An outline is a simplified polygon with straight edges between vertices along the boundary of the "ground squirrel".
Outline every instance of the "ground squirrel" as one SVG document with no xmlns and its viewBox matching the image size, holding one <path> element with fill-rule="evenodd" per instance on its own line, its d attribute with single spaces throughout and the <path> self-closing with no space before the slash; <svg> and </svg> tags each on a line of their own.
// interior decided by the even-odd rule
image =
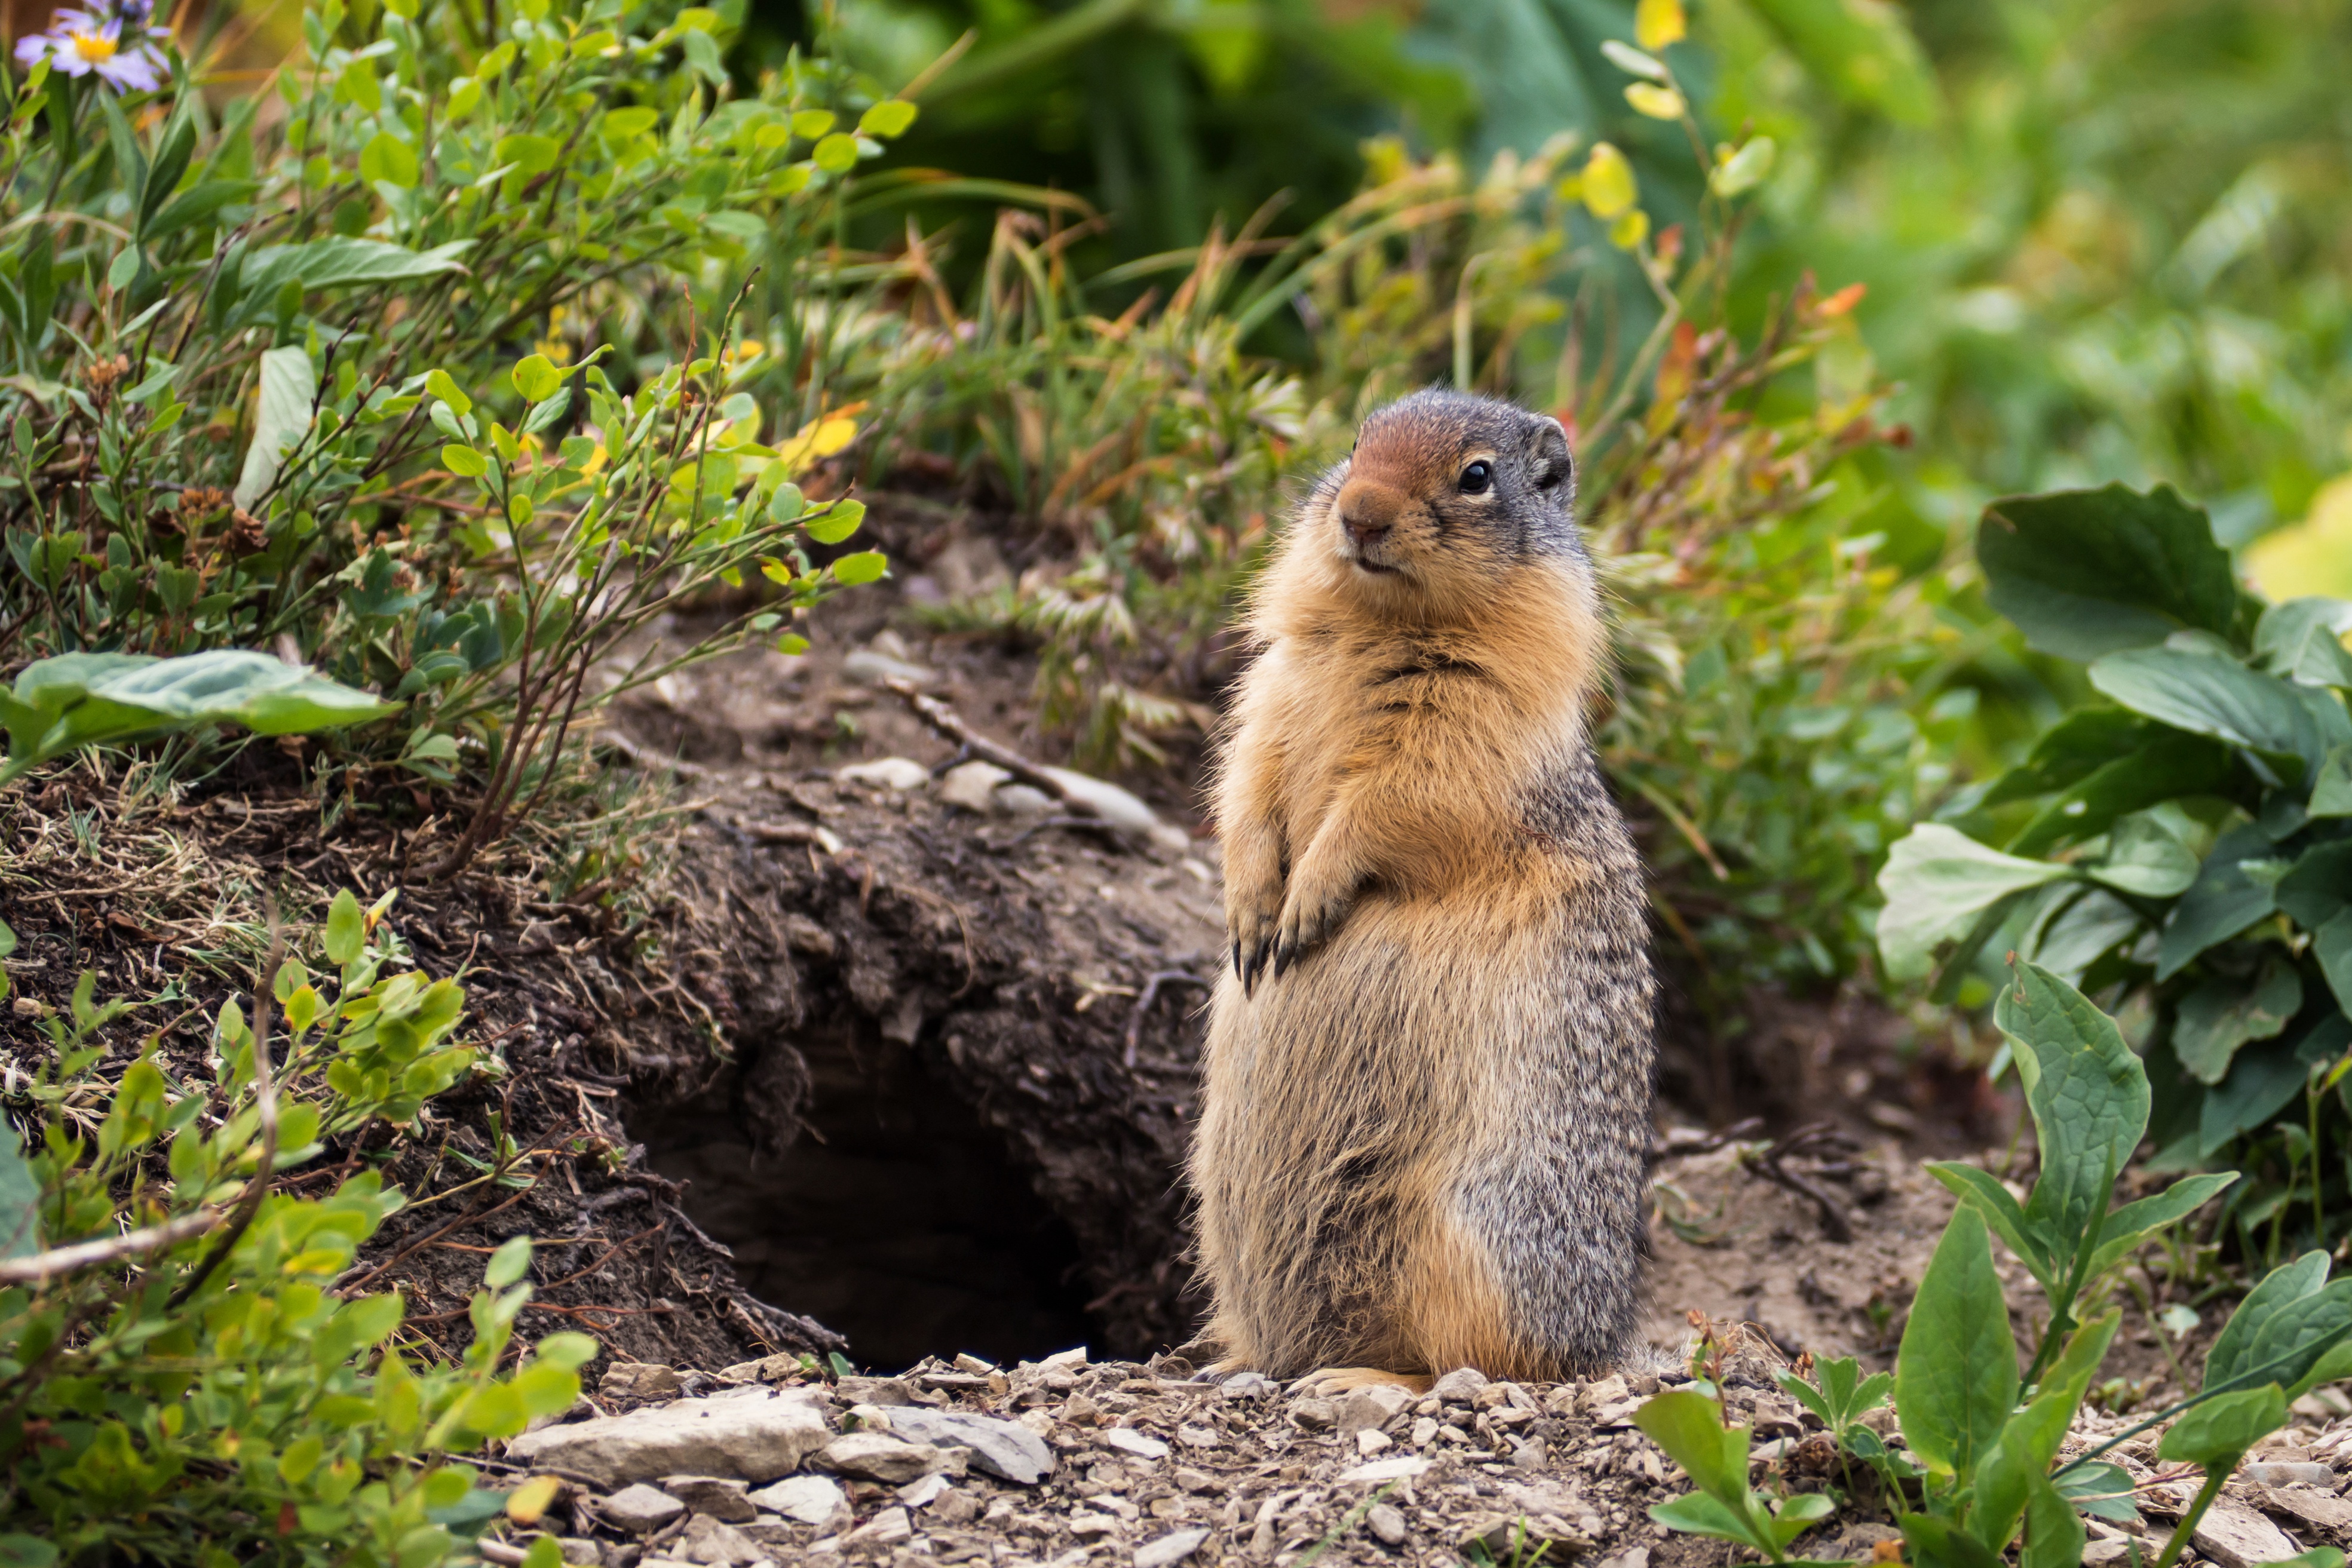
<svg viewBox="0 0 2352 1568">
<path fill-rule="evenodd" d="M 1223 843 L 1232 961 L 1212 999 L 1202 1110 L 1192 1159 L 1202 1262 L 1214 1299 L 1206 1337 L 1236 1367 L 1287 1377 L 1333 1369 L 1327 1384 L 1416 1380 L 1465 1364 L 1496 1377 L 1551 1378 L 1594 1371 L 1620 1356 L 1636 1315 L 1654 1045 L 1643 869 L 1587 739 L 1586 709 L 1605 658 L 1606 632 L 1593 572 L 1573 520 L 1572 460 L 1559 423 L 1496 401 L 1429 390 L 1380 410 L 1305 504 L 1253 596 L 1248 625 L 1263 651 L 1244 678 L 1221 741 L 1213 804 Z"/>
</svg>

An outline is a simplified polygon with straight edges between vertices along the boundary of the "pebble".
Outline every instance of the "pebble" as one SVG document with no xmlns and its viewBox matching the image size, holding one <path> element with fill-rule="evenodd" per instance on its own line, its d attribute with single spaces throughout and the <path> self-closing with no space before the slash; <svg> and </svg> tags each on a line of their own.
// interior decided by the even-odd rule
<svg viewBox="0 0 2352 1568">
<path fill-rule="evenodd" d="M 1487 1384 L 1487 1379 L 1475 1368 L 1464 1367 L 1448 1373 L 1438 1378 L 1430 1391 L 1430 1396 L 1445 1405 L 1468 1405 L 1474 1402 L 1477 1395 Z"/>
<path fill-rule="evenodd" d="M 1132 1428 L 1115 1427 L 1102 1430 L 1101 1441 L 1107 1446 L 1144 1459 L 1154 1460 L 1165 1458 L 1171 1450 L 1165 1441 Z"/>
<path fill-rule="evenodd" d="M 1394 1440 L 1378 1428 L 1367 1427 L 1358 1429 L 1353 1436 L 1360 1455 L 1368 1458 L 1393 1446 Z"/>
<path fill-rule="evenodd" d="M 664 1364 L 618 1363 L 607 1369 L 598 1385 L 599 1395 L 607 1399 L 664 1399 L 676 1396 L 681 1390 L 682 1381 L 677 1370 Z"/>
<path fill-rule="evenodd" d="M 1041 1435 L 1024 1423 L 1033 1417 L 1045 1421 L 1050 1431 L 1051 1416 L 1037 1409 L 1026 1413 L 1022 1424 L 960 1411 L 935 1410 L 922 1406 L 891 1409 L 887 1414 L 894 1430 L 931 1445 L 951 1445 L 970 1451 L 970 1465 L 986 1473 L 1025 1486 L 1037 1486 L 1055 1469 L 1054 1454 Z"/>
<path fill-rule="evenodd" d="M 823 1526 L 848 1509 L 843 1488 L 827 1477 L 798 1474 L 748 1494 L 758 1509 L 767 1510 L 801 1523 Z"/>
<path fill-rule="evenodd" d="M 689 1399 L 523 1434 L 508 1442 L 509 1458 L 543 1467 L 576 1471 L 601 1489 L 674 1474 L 731 1476 L 757 1482 L 773 1479 L 797 1469 L 806 1457 L 831 1440 L 832 1433 L 812 1396 L 800 1392 L 775 1397 L 766 1388 L 753 1387 L 701 1399 Z"/>
<path fill-rule="evenodd" d="M 2301 1484 L 2332 1490 L 2336 1479 L 2334 1470 L 2327 1465 L 2315 1462 L 2284 1462 L 2257 1460 L 2242 1465 L 2239 1473 L 2243 1479 L 2269 1486 L 2279 1487 Z"/>
<path fill-rule="evenodd" d="M 1414 1395 L 1402 1386 L 1388 1385 L 1365 1388 L 1355 1392 L 1339 1404 L 1336 1425 L 1339 1436 L 1346 1437 L 1367 1428 L 1383 1428 L 1414 1402 Z"/>
<path fill-rule="evenodd" d="M 1406 1538 L 1408 1531 L 1407 1522 L 1402 1511 L 1391 1504 L 1383 1502 L 1373 1505 L 1368 1511 L 1365 1522 L 1373 1536 L 1386 1545 L 1392 1547 L 1401 1545 Z"/>
<path fill-rule="evenodd" d="M 687 1563 L 711 1565 L 716 1568 L 765 1562 L 770 1555 L 766 1549 L 727 1523 L 700 1513 L 690 1516 L 685 1532 L 667 1549 Z"/>
<path fill-rule="evenodd" d="M 755 1519 L 758 1510 L 747 1495 L 748 1484 L 740 1479 L 693 1475 L 678 1475 L 661 1478 L 660 1490 L 697 1511 L 728 1523 L 748 1522 Z"/>
<path fill-rule="evenodd" d="M 998 809 L 995 798 L 999 786 L 1010 781 L 1013 777 L 1007 769 L 983 761 L 974 760 L 960 765 L 940 777 L 939 796 L 943 802 L 980 814 L 990 814 Z"/>
<path fill-rule="evenodd" d="M 881 1511 L 866 1524 L 841 1538 L 843 1546 L 850 1550 L 890 1545 L 910 1539 L 914 1533 L 908 1511 L 903 1507 L 892 1507 Z"/>
<path fill-rule="evenodd" d="M 686 1511 L 686 1504 L 650 1484 L 631 1484 L 604 1500 L 598 1510 L 616 1526 L 634 1534 L 647 1534 L 676 1519 Z"/>
<path fill-rule="evenodd" d="M 893 756 L 843 767 L 835 771 L 835 778 L 840 783 L 863 784 L 901 792 L 919 790 L 929 784 L 931 774 L 923 765 L 909 758 Z"/>
<path fill-rule="evenodd" d="M 941 1468 L 942 1457 L 939 1449 L 929 1443 L 912 1443 L 886 1432 L 859 1430 L 836 1437 L 817 1454 L 815 1462 L 840 1474 L 896 1485 L 911 1482 Z"/>
<path fill-rule="evenodd" d="M 928 667 L 869 648 L 856 650 L 845 656 L 841 666 L 841 674 L 845 679 L 859 685 L 878 685 L 889 679 L 904 679 L 919 686 L 932 685 L 939 677 Z"/>
<path fill-rule="evenodd" d="M 926 1508 L 950 1489 L 951 1482 L 944 1473 L 934 1472 L 917 1480 L 900 1487 L 897 1494 L 903 1504 L 910 1509 Z"/>
<path fill-rule="evenodd" d="M 1296 1402 L 1291 1412 L 1291 1421 L 1305 1431 L 1323 1431 L 1333 1427 L 1337 1419 L 1337 1409 L 1333 1403 L 1326 1399 L 1307 1397 Z"/>
<path fill-rule="evenodd" d="M 1134 1568 L 1167 1568 L 1191 1556 L 1206 1540 L 1210 1532 L 1207 1529 L 1195 1528 L 1173 1532 L 1136 1549 L 1133 1559 Z"/>
</svg>

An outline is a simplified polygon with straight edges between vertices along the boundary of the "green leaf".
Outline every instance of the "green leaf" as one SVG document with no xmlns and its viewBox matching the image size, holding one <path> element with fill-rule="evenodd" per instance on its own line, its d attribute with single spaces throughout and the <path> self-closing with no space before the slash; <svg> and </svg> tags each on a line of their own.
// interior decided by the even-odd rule
<svg viewBox="0 0 2352 1568">
<path fill-rule="evenodd" d="M 2262 754 L 2266 759 L 2292 763 L 2296 774 L 2288 782 L 2315 775 L 2324 756 L 2323 737 L 2311 710 L 2288 684 L 2220 656 L 2170 647 L 2133 649 L 2107 654 L 2091 664 L 2088 674 L 2095 687 L 2121 705 L 2184 731 L 2210 737 Z"/>
<path fill-rule="evenodd" d="M 470 397 L 460 389 L 446 371 L 436 369 L 426 373 L 425 392 L 447 405 L 453 413 L 461 417 L 469 413 L 473 405 Z"/>
<path fill-rule="evenodd" d="M 2253 1370 L 2257 1364 L 2251 1359 L 2255 1337 L 2284 1306 L 2321 1290 L 2328 1278 L 2329 1261 L 2326 1252 L 2314 1250 L 2272 1270 L 2241 1302 L 2207 1353 L 2204 1385 L 2215 1386 Z"/>
<path fill-rule="evenodd" d="M 811 157 L 820 170 L 832 173 L 843 173 L 854 169 L 858 160 L 859 152 L 856 136 L 847 133 L 835 132 L 818 140 Z"/>
<path fill-rule="evenodd" d="M 2238 773 L 2234 754 L 2223 744 L 2205 737 L 2186 734 L 2142 720 L 2134 720 L 2152 737 L 2145 745 L 2069 783 L 2026 824 L 2005 848 L 2013 854 L 2037 855 L 2060 843 L 2097 836 L 2126 814 L 2188 796 L 2227 793 Z"/>
<path fill-rule="evenodd" d="M 516 133 L 500 137 L 493 146 L 492 158 L 497 165 L 511 165 L 526 175 L 535 175 L 551 169 L 562 151 L 561 144 L 552 137 L 526 133 Z"/>
<path fill-rule="evenodd" d="M 2105 1221 L 2115 1177 L 2125 1166 L 2146 1128 L 2151 1097 L 2145 1071 L 2110 1019 L 2073 987 L 2040 966 L 2021 962 L 1998 996 L 1993 1019 L 2011 1042 L 2034 1122 L 2043 1166 L 2022 1213 L 2026 1223 L 2044 1242 L 2054 1275 L 2074 1260 L 2086 1235 Z"/>
<path fill-rule="evenodd" d="M 509 1239 L 495 1250 L 485 1269 L 484 1282 L 492 1289 L 503 1289 L 522 1279 L 529 1267 L 532 1244 L 530 1236 L 519 1235 Z"/>
<path fill-rule="evenodd" d="M 2065 866 L 2001 854 L 1947 825 L 1923 822 L 1893 846 L 1876 882 L 1887 903 L 1878 917 L 1877 936 L 1889 977 L 1898 979 L 1924 978 L 1941 957 L 1970 934 L 1986 913 L 2015 895 L 2070 875 Z"/>
<path fill-rule="evenodd" d="M 421 170 L 417 152 L 408 143 L 383 131 L 379 131 L 363 146 L 359 158 L 359 170 L 362 179 L 369 183 L 386 183 L 404 190 L 415 188 L 420 181 Z"/>
<path fill-rule="evenodd" d="M 888 562 L 884 553 L 877 550 L 867 550 L 837 558 L 832 564 L 832 572 L 836 581 L 843 586 L 858 586 L 880 580 L 887 570 Z"/>
<path fill-rule="evenodd" d="M 2200 866 L 2197 855 L 2173 833 L 2159 812 L 2138 812 L 2114 822 L 2106 859 L 2086 872 L 2092 879 L 2126 893 L 2147 898 L 2168 898 L 2185 892 L 2195 881 Z"/>
<path fill-rule="evenodd" d="M 2020 1568 L 2080 1568 L 2087 1534 L 2074 1505 L 2055 1488 L 2046 1472 L 2032 1476 L 2026 1512 L 2026 1541 L 2020 1556 Z"/>
<path fill-rule="evenodd" d="M 919 108 L 913 102 L 896 99 L 877 101 L 863 112 L 858 124 L 859 134 L 877 138 L 895 138 L 904 133 L 916 120 Z"/>
<path fill-rule="evenodd" d="M 1752 1523 L 1712 1496 L 1696 1492 L 1649 1506 L 1648 1516 L 1656 1522 L 1681 1532 L 1729 1541 L 1749 1546 L 1762 1553 L 1771 1550 Z"/>
<path fill-rule="evenodd" d="M 816 543 L 829 545 L 845 541 L 858 530 L 866 509 L 862 503 L 853 500 L 835 502 L 826 512 L 810 519 L 803 527 L 809 538 Z M 799 492 L 795 489 L 793 496 L 797 503 Z M 792 515 L 797 515 L 797 505 Z"/>
<path fill-rule="evenodd" d="M 537 402 L 545 401 L 563 385 L 563 374 L 544 355 L 533 353 L 517 361 L 511 370 L 509 379 L 516 391 L 528 401 Z"/>
<path fill-rule="evenodd" d="M 2276 885 L 2276 903 L 2299 925 L 2309 930 L 2325 925 L 2352 905 L 2352 838 L 2316 846 L 2304 852 Z"/>
<path fill-rule="evenodd" d="M 1925 1515 L 1902 1514 L 1897 1521 L 1916 1568 L 2004 1568 L 2002 1559 L 1954 1521 Z"/>
<path fill-rule="evenodd" d="M 2229 1469 L 2262 1438 L 2285 1424 L 2286 1402 L 2282 1387 L 2275 1382 L 2259 1387 L 2221 1394 L 2191 1406 L 2166 1431 L 2159 1444 L 2159 1457 L 2171 1462 L 2194 1464 L 2209 1469 Z"/>
<path fill-rule="evenodd" d="M 2254 652 L 2268 671 L 2286 679 L 2314 686 L 2352 686 L 2352 653 L 2346 650 L 2341 636 L 2352 627 L 2352 601 L 2330 598 L 2308 597 L 2288 601 L 2265 609 L 2254 631 Z"/>
<path fill-rule="evenodd" d="M 449 443 L 442 447 L 439 454 L 443 465 L 452 474 L 462 477 L 478 478 L 487 475 L 488 465 L 481 455 L 469 446 Z"/>
<path fill-rule="evenodd" d="M 2338 745 L 2332 747 L 2324 761 L 2306 809 L 2307 816 L 2314 819 L 2352 817 L 2352 746 Z"/>
<path fill-rule="evenodd" d="M 594 1358 L 602 1351 L 598 1342 L 587 1334 L 569 1331 L 551 1334 L 538 1342 L 534 1348 L 535 1358 L 569 1370 L 575 1370 Z"/>
<path fill-rule="evenodd" d="M 1997 1552 L 2005 1548 L 2028 1513 L 2038 1485 L 2047 1487 L 2049 1469 L 2086 1390 L 2112 1343 L 2121 1318 L 2120 1311 L 2114 1310 L 2075 1330 L 2042 1381 L 2041 1391 L 2027 1407 L 2012 1416 L 1976 1469 L 1975 1504 L 1969 1520 L 1970 1531 L 1985 1544 Z"/>
<path fill-rule="evenodd" d="M 2111 1212 L 2103 1223 L 2098 1249 L 2093 1255 L 2089 1272 L 2095 1277 L 2117 1261 L 2151 1233 L 2181 1220 L 2236 1181 L 2239 1173 L 2222 1172 L 2190 1176 L 2172 1185 L 2165 1192 L 2137 1200 Z"/>
<path fill-rule="evenodd" d="M 26 1534 L 0 1534 L 0 1568 L 50 1568 L 58 1560 L 58 1549 L 49 1542 Z"/>
<path fill-rule="evenodd" d="M 2054 1258 L 2033 1231 L 2021 1207 L 2004 1186 L 1988 1171 L 1956 1162 L 1931 1162 L 1925 1168 L 1965 1203 L 1979 1211 L 2017 1257 L 2026 1263 L 2049 1291 L 2053 1291 L 2072 1256 Z"/>
<path fill-rule="evenodd" d="M 339 968 L 350 965 L 360 956 L 365 939 L 365 919 L 356 898 L 349 888 L 339 890 L 331 903 L 323 942 L 323 950 L 329 961 Z"/>
<path fill-rule="evenodd" d="M 2160 643 L 2176 630 L 2199 629 L 2227 638 L 2235 623 L 2237 590 L 2228 553 L 2214 542 L 2207 517 L 2167 485 L 2142 495 L 2116 483 L 2103 488 L 2003 498 L 1988 507 L 1979 528 L 1977 549 L 1992 606 L 2017 624 L 2033 648 L 2084 663 L 2115 651 Z"/>
<path fill-rule="evenodd" d="M 268 350 L 260 356 L 258 407 L 253 434 L 233 498 L 237 507 L 250 510 L 275 485 L 285 452 L 299 442 L 310 427 L 318 389 L 316 372 L 306 349 L 293 346 Z"/>
<path fill-rule="evenodd" d="M 0 1122 L 0 1260 L 29 1257 L 41 1250 L 40 1211 L 42 1195 L 39 1181 L 23 1155 L 21 1145 L 13 1127 Z"/>
<path fill-rule="evenodd" d="M 2173 1050 L 2183 1066 L 2195 1080 L 2210 1085 L 2221 1083 L 2238 1050 L 2251 1040 L 2276 1038 L 2302 1006 L 2302 983 L 2293 966 L 2273 955 L 2251 981 L 2221 975 L 2203 982 L 2180 1000 L 2172 1033 Z"/>
<path fill-rule="evenodd" d="M 1898 1351 L 1895 1399 L 1906 1442 L 1934 1469 L 1964 1477 L 1972 1474 L 1978 1459 L 1999 1437 L 2015 1404 L 2020 1378 L 2015 1345 L 1983 1218 L 1973 1207 L 1957 1208 L 1922 1279 Z"/>
<path fill-rule="evenodd" d="M 2053 1479 L 2055 1489 L 2077 1509 L 2099 1518 L 2118 1522 L 2137 1521 L 2139 1515 L 2133 1500 L 2137 1483 L 2119 1466 L 2102 1460 L 2074 1467 Z"/>
<path fill-rule="evenodd" d="M 2166 980 L 2207 949 L 2233 936 L 2276 908 L 2276 883 L 2249 877 L 2244 866 L 2273 857 L 2276 852 L 2269 836 L 2257 826 L 2248 823 L 2221 835 L 2200 866 L 2197 880 L 2176 904 L 2166 921 L 2159 944 L 2157 979 Z"/>
<path fill-rule="evenodd" d="M 270 299 L 283 285 L 292 281 L 307 291 L 411 281 L 465 270 L 458 258 L 474 242 L 464 239 L 419 253 L 387 242 L 339 235 L 294 245 L 267 246 L 247 254 L 240 278 L 247 296 Z"/>
<path fill-rule="evenodd" d="M 1754 1539 L 1748 1479 L 1748 1428 L 1725 1426 L 1722 1406 L 1714 1399 L 1691 1390 L 1674 1390 L 1653 1396 L 1634 1412 L 1634 1424 L 1688 1472 L 1696 1487 L 1748 1522 L 1740 1539 Z"/>
<path fill-rule="evenodd" d="M 2337 913 L 2313 933 L 2312 950 L 2341 1009 L 2352 1014 L 2352 907 Z"/>
</svg>

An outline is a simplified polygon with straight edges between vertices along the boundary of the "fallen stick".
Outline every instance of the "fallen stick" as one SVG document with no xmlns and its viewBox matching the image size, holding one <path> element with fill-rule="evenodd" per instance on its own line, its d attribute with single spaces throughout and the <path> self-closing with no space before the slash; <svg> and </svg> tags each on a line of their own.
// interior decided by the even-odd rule
<svg viewBox="0 0 2352 1568">
<path fill-rule="evenodd" d="M 891 676 L 881 684 L 902 699 L 919 718 L 945 739 L 958 746 L 960 754 L 990 763 L 1062 802 L 1075 815 L 1100 820 L 1102 814 L 1092 802 L 1076 795 L 1048 770 L 1010 748 L 974 732 L 948 704 L 923 694 L 911 681 Z"/>
</svg>

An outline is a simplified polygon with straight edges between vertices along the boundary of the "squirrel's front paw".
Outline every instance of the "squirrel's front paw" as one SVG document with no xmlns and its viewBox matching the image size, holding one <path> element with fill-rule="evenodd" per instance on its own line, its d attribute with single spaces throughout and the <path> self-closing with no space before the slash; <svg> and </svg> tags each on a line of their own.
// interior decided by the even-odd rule
<svg viewBox="0 0 2352 1568">
<path fill-rule="evenodd" d="M 1295 878 L 1286 900 L 1273 946 L 1272 972 L 1279 976 L 1335 934 L 1349 914 L 1354 901 L 1353 890 L 1330 885 L 1318 892 L 1304 879 Z"/>
<path fill-rule="evenodd" d="M 1228 918 L 1234 970 L 1247 996 L 1265 971 L 1274 946 L 1281 906 L 1281 884 L 1276 882 L 1268 884 L 1265 895 L 1259 898 L 1238 893 L 1229 897 Z"/>
</svg>

